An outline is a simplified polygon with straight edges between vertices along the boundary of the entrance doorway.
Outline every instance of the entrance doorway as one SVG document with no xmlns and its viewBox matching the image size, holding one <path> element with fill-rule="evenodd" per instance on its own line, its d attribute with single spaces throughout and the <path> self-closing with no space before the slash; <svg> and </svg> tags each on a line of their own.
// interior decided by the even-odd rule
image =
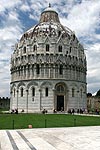
<svg viewBox="0 0 100 150">
<path fill-rule="evenodd" d="M 57 95 L 57 111 L 64 111 L 64 96 L 60 95 L 61 96 Z"/>
</svg>

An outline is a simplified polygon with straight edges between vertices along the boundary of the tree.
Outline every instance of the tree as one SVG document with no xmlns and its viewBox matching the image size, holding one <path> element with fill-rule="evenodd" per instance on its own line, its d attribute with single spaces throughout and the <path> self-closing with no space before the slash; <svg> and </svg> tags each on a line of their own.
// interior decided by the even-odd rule
<svg viewBox="0 0 100 150">
<path fill-rule="evenodd" d="M 100 89 L 99 89 L 96 94 L 96 97 L 100 97 Z"/>
<path fill-rule="evenodd" d="M 91 93 L 87 93 L 87 97 L 92 97 L 92 94 Z"/>
</svg>

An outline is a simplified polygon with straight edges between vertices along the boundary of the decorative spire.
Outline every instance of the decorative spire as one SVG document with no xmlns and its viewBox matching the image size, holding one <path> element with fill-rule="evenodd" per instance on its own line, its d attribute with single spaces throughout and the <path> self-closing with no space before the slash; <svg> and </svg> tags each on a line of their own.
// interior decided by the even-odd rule
<svg viewBox="0 0 100 150">
<path fill-rule="evenodd" d="M 51 4 L 49 2 L 49 7 L 51 7 Z"/>
</svg>

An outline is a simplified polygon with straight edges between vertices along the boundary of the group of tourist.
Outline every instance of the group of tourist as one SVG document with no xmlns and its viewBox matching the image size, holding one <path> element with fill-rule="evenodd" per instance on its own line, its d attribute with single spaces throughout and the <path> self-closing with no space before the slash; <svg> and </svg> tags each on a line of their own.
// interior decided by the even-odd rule
<svg viewBox="0 0 100 150">
<path fill-rule="evenodd" d="M 73 108 L 68 110 L 68 114 L 74 114 L 75 113 L 82 114 L 87 111 L 84 110 L 86 109 L 81 109 L 81 108 L 76 110 Z"/>
<path fill-rule="evenodd" d="M 11 114 L 18 114 L 18 109 L 14 109 L 16 110 L 12 109 Z"/>
</svg>

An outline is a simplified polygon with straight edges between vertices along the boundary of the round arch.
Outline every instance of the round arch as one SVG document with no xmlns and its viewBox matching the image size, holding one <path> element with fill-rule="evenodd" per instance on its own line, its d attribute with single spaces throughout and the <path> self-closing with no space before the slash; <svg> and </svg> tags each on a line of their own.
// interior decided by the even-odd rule
<svg viewBox="0 0 100 150">
<path fill-rule="evenodd" d="M 26 87 L 25 83 L 24 82 L 20 82 L 17 86 L 17 90 L 18 89 L 22 86 Z"/>
<path fill-rule="evenodd" d="M 67 86 L 64 82 L 60 82 L 56 84 L 55 87 L 55 92 L 54 96 L 55 94 L 54 103 L 54 108 L 58 111 L 66 111 L 67 109 L 68 95 L 68 90 Z"/>
<path fill-rule="evenodd" d="M 38 83 L 33 81 L 32 81 L 28 83 L 27 88 L 28 90 L 30 87 L 37 86 L 38 86 Z"/>
<path fill-rule="evenodd" d="M 45 81 L 47 82 L 43 82 L 40 87 L 42 88 L 43 87 L 47 87 L 45 86 L 52 88 L 52 83 L 50 82 Z"/>
</svg>

